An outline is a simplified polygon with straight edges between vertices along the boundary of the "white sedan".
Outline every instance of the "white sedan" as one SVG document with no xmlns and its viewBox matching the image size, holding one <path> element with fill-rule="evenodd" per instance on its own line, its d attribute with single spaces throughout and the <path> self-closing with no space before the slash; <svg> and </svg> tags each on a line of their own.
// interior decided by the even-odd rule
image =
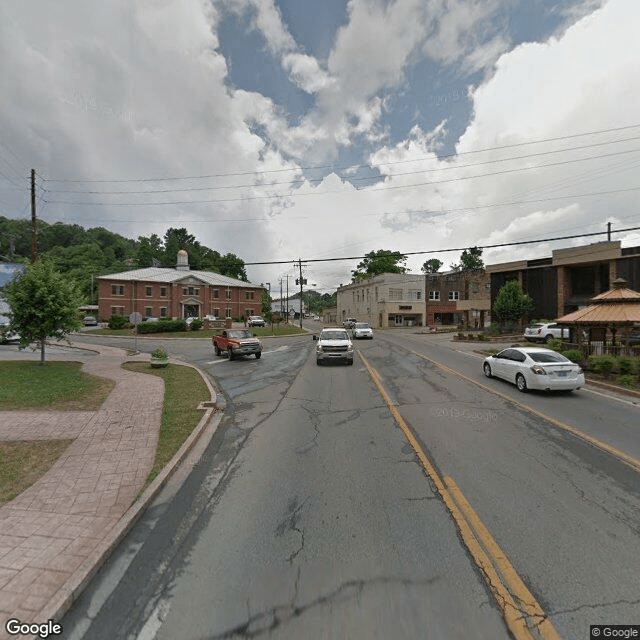
<svg viewBox="0 0 640 640">
<path fill-rule="evenodd" d="M 504 350 L 495 355 L 487 357 L 484 361 L 483 368 L 485 376 L 501 378 L 515 384 L 520 392 L 525 392 L 529 389 L 546 390 L 561 390 L 570 391 L 580 389 L 585 383 L 585 377 L 581 367 L 555 351 L 545 348 L 523 347 L 512 347 Z"/>
</svg>

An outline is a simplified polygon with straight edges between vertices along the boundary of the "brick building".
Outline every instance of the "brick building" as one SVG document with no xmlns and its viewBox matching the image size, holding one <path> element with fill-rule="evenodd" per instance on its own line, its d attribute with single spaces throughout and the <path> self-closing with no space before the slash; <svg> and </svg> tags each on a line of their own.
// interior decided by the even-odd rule
<svg viewBox="0 0 640 640">
<path fill-rule="evenodd" d="M 483 328 L 490 318 L 490 278 L 483 268 L 473 270 L 426 274 L 425 278 L 426 300 L 426 315 L 427 325 L 463 325 L 474 328 Z"/>
<path fill-rule="evenodd" d="M 182 249 L 178 254 L 176 269 L 151 267 L 97 277 L 99 314 L 99 321 L 105 321 L 112 315 L 127 315 L 137 311 L 144 317 L 165 317 L 174 319 L 212 315 L 223 318 L 228 317 L 238 318 L 261 314 L 263 286 L 254 284 L 208 271 L 191 271 L 188 264 L 188 253 Z"/>
<path fill-rule="evenodd" d="M 537 319 L 553 320 L 589 305 L 592 298 L 611 289 L 616 278 L 624 277 L 630 289 L 640 292 L 640 247 L 621 248 L 621 241 L 596 243 L 585 246 L 554 250 L 551 257 L 490 265 L 485 268 L 491 279 L 491 302 L 492 306 L 501 287 L 509 280 L 517 280 L 525 293 L 531 297 L 535 307 L 524 320 Z"/>
</svg>

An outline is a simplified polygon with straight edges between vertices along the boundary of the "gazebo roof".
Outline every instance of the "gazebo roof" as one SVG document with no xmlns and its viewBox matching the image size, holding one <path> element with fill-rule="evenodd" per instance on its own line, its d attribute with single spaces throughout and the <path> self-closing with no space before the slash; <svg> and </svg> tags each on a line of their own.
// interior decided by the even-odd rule
<svg viewBox="0 0 640 640">
<path fill-rule="evenodd" d="M 626 287 L 627 281 L 622 278 L 617 278 L 613 288 L 592 298 L 592 305 L 561 317 L 555 321 L 562 324 L 619 325 L 640 324 L 640 293 Z"/>
</svg>

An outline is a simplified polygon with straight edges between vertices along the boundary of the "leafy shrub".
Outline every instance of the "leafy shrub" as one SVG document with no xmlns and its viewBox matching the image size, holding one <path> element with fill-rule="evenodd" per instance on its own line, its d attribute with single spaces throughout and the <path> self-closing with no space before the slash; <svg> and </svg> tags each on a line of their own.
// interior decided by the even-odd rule
<svg viewBox="0 0 640 640">
<path fill-rule="evenodd" d="M 560 351 L 562 347 L 562 340 L 558 338 L 552 338 L 547 344 L 547 348 L 551 349 L 555 351 Z"/>
<path fill-rule="evenodd" d="M 622 355 L 617 358 L 618 369 L 621 374 L 632 374 L 634 371 L 634 361 L 630 357 Z"/>
<path fill-rule="evenodd" d="M 151 333 L 167 332 L 186 331 L 187 329 L 187 325 L 186 321 L 182 319 L 176 320 L 169 320 L 171 319 L 150 323 L 142 323 L 138 325 L 138 332 L 142 334 Z"/>
<path fill-rule="evenodd" d="M 199 319 L 195 318 L 191 323 L 190 327 L 192 331 L 196 331 L 200 329 L 203 325 L 203 321 Z"/>
<path fill-rule="evenodd" d="M 167 355 L 166 351 L 162 348 L 157 348 L 152 352 L 151 356 L 154 358 L 167 358 Z"/>
<path fill-rule="evenodd" d="M 635 389 L 636 385 L 637 378 L 635 375 L 627 374 L 620 374 L 617 378 L 617 383 L 629 389 Z"/>
<path fill-rule="evenodd" d="M 591 355 L 588 360 L 590 369 L 591 369 L 598 373 L 602 373 L 605 377 L 608 376 L 611 371 L 616 363 L 615 358 L 609 355 Z"/>
<path fill-rule="evenodd" d="M 480 341 L 484 341 L 488 340 L 487 336 L 483 333 L 479 333 L 478 335 L 477 333 L 477 339 Z"/>
<path fill-rule="evenodd" d="M 128 322 L 128 318 L 124 316 L 118 315 L 110 315 L 108 322 L 108 329 L 123 329 Z"/>
<path fill-rule="evenodd" d="M 500 328 L 498 324 L 494 322 L 492 323 L 491 323 L 489 328 L 488 331 L 490 335 L 495 336 L 499 335 L 500 333 Z"/>
<path fill-rule="evenodd" d="M 577 364 L 581 363 L 584 357 L 582 351 L 578 349 L 570 349 L 572 350 L 561 351 L 560 353 L 573 362 Z"/>
</svg>

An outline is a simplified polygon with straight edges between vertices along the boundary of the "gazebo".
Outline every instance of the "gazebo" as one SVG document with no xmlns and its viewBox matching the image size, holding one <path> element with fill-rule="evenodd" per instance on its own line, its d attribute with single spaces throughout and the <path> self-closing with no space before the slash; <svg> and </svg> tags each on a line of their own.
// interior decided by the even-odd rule
<svg viewBox="0 0 640 640">
<path fill-rule="evenodd" d="M 613 282 L 613 288 L 592 298 L 589 306 L 556 319 L 556 323 L 569 326 L 576 331 L 577 343 L 582 345 L 585 335 L 589 344 L 597 343 L 603 346 L 607 344 L 610 333 L 610 342 L 614 347 L 616 343 L 616 336 L 619 330 L 630 330 L 635 325 L 640 325 L 640 293 L 627 287 L 627 281 L 620 277 Z"/>
</svg>

